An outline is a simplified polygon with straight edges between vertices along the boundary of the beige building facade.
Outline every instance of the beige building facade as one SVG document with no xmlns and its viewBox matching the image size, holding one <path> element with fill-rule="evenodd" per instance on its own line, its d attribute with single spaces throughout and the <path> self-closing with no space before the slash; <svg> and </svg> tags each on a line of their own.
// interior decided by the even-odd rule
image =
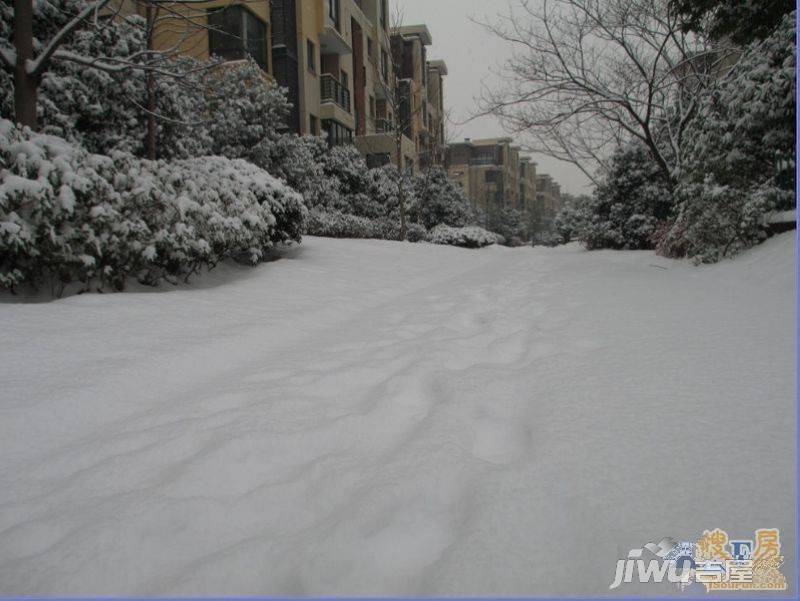
<svg viewBox="0 0 800 601">
<path fill-rule="evenodd" d="M 561 195 L 561 187 L 550 175 L 542 174 L 537 176 L 536 184 L 537 188 L 537 207 L 540 217 L 541 229 L 545 231 L 551 230 L 553 226 L 553 221 L 556 215 L 563 206 Z"/>
<path fill-rule="evenodd" d="M 266 77 L 287 88 L 292 109 L 287 122 L 289 131 L 302 135 L 326 135 L 329 145 L 355 144 L 371 167 L 392 163 L 412 172 L 430 164 L 441 164 L 443 156 L 444 79 L 448 69 L 443 61 L 427 61 L 427 50 L 433 40 L 425 24 L 392 29 L 390 21 L 390 0 L 212 0 L 204 2 L 172 6 L 159 15 L 162 23 L 154 35 L 155 48 L 205 61 L 214 56 L 230 62 L 252 58 L 262 69 Z M 145 6 L 133 0 L 116 0 L 123 14 L 146 14 Z"/>
<path fill-rule="evenodd" d="M 517 208 L 520 188 L 520 163 L 519 148 L 514 145 L 512 138 L 495 138 L 491 139 L 469 140 L 447 145 L 446 162 L 448 174 L 453 181 L 460 185 L 470 199 L 474 207 L 487 215 L 498 209 Z"/>
<path fill-rule="evenodd" d="M 268 76 L 272 74 L 271 23 L 270 0 L 211 0 L 204 2 L 158 6 L 148 14 L 148 6 L 135 0 L 113 0 L 105 9 L 105 14 L 138 15 L 144 18 L 151 16 L 156 22 L 153 33 L 153 45 L 156 50 L 174 55 L 187 56 L 204 62 L 215 56 L 230 62 L 252 58 Z"/>
<path fill-rule="evenodd" d="M 493 214 L 500 209 L 515 209 L 520 212 L 531 234 L 551 229 L 555 216 L 562 206 L 560 185 L 549 175 L 538 173 L 537 165 L 531 157 L 523 156 L 511 138 L 492 138 L 494 139 L 468 140 L 447 145 L 446 166 L 449 177 L 464 190 L 474 207 L 480 211 L 488 222 Z"/>
</svg>

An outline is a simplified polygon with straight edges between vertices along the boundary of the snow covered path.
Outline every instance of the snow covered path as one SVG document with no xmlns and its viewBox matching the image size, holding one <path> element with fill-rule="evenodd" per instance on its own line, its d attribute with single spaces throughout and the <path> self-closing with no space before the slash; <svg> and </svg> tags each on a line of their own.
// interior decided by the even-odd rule
<svg viewBox="0 0 800 601">
<path fill-rule="evenodd" d="M 607 594 L 618 556 L 666 536 L 688 540 L 715 526 L 746 536 L 758 527 L 780 527 L 789 582 L 794 562 L 794 239 L 789 233 L 730 263 L 698 268 L 642 253 L 584 252 L 577 248 L 464 250 L 426 245 L 310 239 L 279 261 L 252 270 L 227 266 L 179 289 L 74 297 L 50 303 L 0 303 L 0 594 L 11 595 L 300 595 Z M 650 585 L 616 592 L 663 594 L 668 591 Z"/>
</svg>

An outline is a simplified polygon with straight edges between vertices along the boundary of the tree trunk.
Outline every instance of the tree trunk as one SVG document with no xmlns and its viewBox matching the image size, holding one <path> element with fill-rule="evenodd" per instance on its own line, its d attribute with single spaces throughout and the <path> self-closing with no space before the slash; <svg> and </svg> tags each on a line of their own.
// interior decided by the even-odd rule
<svg viewBox="0 0 800 601">
<path fill-rule="evenodd" d="M 156 100 L 155 77 L 152 71 L 148 70 L 146 74 L 147 104 L 147 158 L 154 161 L 157 157 L 157 152 L 156 135 L 157 131 L 156 116 Z M 146 9 L 146 16 L 148 31 L 147 39 L 148 61 L 153 59 L 151 53 L 154 49 L 154 39 L 153 41 L 155 21 L 157 13 L 149 3 Z"/>
<path fill-rule="evenodd" d="M 398 195 L 400 219 L 400 231 L 399 240 L 403 242 L 406 238 L 407 230 L 405 210 L 405 194 L 403 178 L 402 132 L 398 125 L 398 130 L 395 134 L 398 176 Z"/>
<path fill-rule="evenodd" d="M 155 110 L 156 112 L 156 98 L 154 77 L 151 71 L 146 74 L 147 98 L 147 159 L 155 161 L 157 157 L 157 152 L 156 136 L 157 128 Z"/>
<path fill-rule="evenodd" d="M 33 11 L 32 0 L 16 0 L 14 8 L 14 46 L 17 54 L 14 69 L 14 88 L 15 118 L 17 122 L 36 130 L 38 125 L 37 120 L 38 92 L 40 80 L 39 76 L 31 76 L 26 69 L 27 61 L 34 59 L 33 48 Z"/>
</svg>

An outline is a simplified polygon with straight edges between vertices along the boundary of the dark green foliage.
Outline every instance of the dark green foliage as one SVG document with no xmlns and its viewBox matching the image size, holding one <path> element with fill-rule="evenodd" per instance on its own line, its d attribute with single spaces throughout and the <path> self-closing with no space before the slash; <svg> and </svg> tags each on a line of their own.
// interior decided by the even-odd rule
<svg viewBox="0 0 800 601">
<path fill-rule="evenodd" d="M 743 45 L 767 38 L 781 22 L 784 16 L 795 10 L 795 2 L 788 0 L 673 0 L 673 5 L 685 20 L 685 30 L 703 32 L 716 40 L 727 37 L 736 44 Z"/>
</svg>

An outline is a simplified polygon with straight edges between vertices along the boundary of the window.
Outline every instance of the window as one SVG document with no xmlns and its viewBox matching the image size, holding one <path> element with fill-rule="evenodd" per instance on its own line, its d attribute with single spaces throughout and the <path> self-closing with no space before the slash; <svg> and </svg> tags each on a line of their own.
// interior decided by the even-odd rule
<svg viewBox="0 0 800 601">
<path fill-rule="evenodd" d="M 380 0 L 380 19 L 381 25 L 384 30 L 388 31 L 388 9 L 387 0 Z"/>
<path fill-rule="evenodd" d="M 374 96 L 370 95 L 369 100 L 369 115 L 371 120 L 374 121 L 376 117 L 376 101 Z"/>
<path fill-rule="evenodd" d="M 308 70 L 312 72 L 312 73 L 316 73 L 316 49 L 315 45 L 311 40 L 307 40 L 307 62 Z"/>
<path fill-rule="evenodd" d="M 241 6 L 230 6 L 223 9 L 212 9 L 207 12 L 209 28 L 209 53 L 227 60 L 240 60 L 249 55 L 262 69 L 267 70 L 267 29 L 266 24 L 248 10 Z"/>
<path fill-rule="evenodd" d="M 347 73 L 343 69 L 340 73 L 340 81 L 341 85 L 344 90 L 349 90 L 349 77 Z"/>
<path fill-rule="evenodd" d="M 489 170 L 485 172 L 485 180 L 487 183 L 490 182 L 495 182 L 499 181 L 499 172 L 494 170 Z"/>
<path fill-rule="evenodd" d="M 340 0 L 328 0 L 328 8 L 329 16 L 335 27 L 340 32 Z"/>
<path fill-rule="evenodd" d="M 387 52 L 385 50 L 381 50 L 381 71 L 384 82 L 388 83 L 389 79 L 389 61 Z"/>
<path fill-rule="evenodd" d="M 373 154 L 368 154 L 366 158 L 367 167 L 371 169 L 375 168 L 379 168 L 389 164 L 391 160 L 390 153 L 375 153 Z"/>
<path fill-rule="evenodd" d="M 369 59 L 373 59 L 374 57 L 374 53 L 373 40 L 369 37 L 367 37 L 367 55 Z"/>
<path fill-rule="evenodd" d="M 309 118 L 310 124 L 310 133 L 315 136 L 320 136 L 319 126 L 319 122 L 318 118 L 314 115 L 310 114 Z"/>
<path fill-rule="evenodd" d="M 322 120 L 322 127 L 327 135 L 327 139 L 329 146 L 337 146 L 352 143 L 353 135 L 353 131 L 336 121 L 331 119 Z"/>
</svg>

